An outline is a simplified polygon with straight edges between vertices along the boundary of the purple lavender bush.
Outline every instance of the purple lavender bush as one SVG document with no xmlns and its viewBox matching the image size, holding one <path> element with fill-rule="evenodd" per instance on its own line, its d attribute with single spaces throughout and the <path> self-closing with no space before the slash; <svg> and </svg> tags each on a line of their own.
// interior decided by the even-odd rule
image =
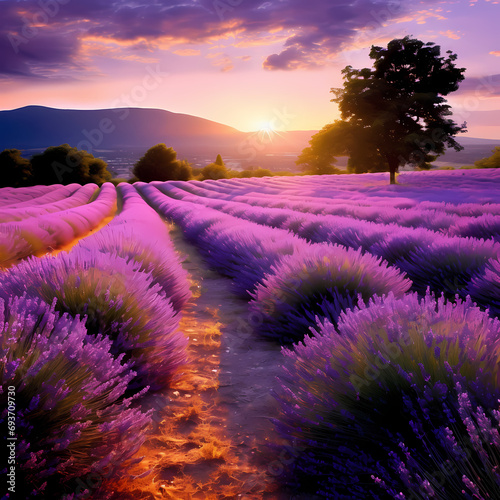
<svg viewBox="0 0 500 500">
<path fill-rule="evenodd" d="M 233 290 L 237 295 L 246 298 L 250 296 L 255 288 L 276 263 L 286 256 L 293 254 L 298 248 L 309 247 L 306 242 L 286 231 L 271 228 L 250 222 L 229 218 L 209 228 L 201 239 L 201 251 L 206 260 L 219 272 L 234 279 Z"/>
<path fill-rule="evenodd" d="M 482 213 L 484 214 L 467 217 L 458 217 L 454 225 L 450 227 L 448 234 L 466 237 L 472 237 L 480 239 L 492 239 L 495 241 L 500 242 L 500 216 L 487 213 Z"/>
<path fill-rule="evenodd" d="M 100 231 L 81 242 L 80 246 L 86 248 L 120 257 L 133 264 L 138 263 L 137 271 L 152 275 L 152 285 L 159 285 L 166 298 L 171 301 L 173 308 L 179 312 L 189 299 L 191 295 L 187 273 L 182 267 L 174 250 L 160 243 L 156 244 L 144 238 L 138 238 L 135 230 L 121 226 L 114 230 Z"/>
<path fill-rule="evenodd" d="M 7 302 L 0 300 L 0 381 L 0 420 L 4 429 L 9 410 L 15 412 L 16 493 L 4 498 L 60 498 L 62 493 L 72 494 L 78 487 L 77 479 L 92 473 L 100 477 L 106 470 L 111 478 L 133 462 L 133 457 L 145 439 L 145 434 L 151 423 L 151 415 L 130 407 L 132 400 L 123 398 L 127 386 L 135 375 L 130 366 L 123 362 L 124 355 L 114 358 L 109 352 L 111 342 L 106 338 L 90 341 L 83 321 L 67 314 L 59 315 L 53 307 L 40 300 L 24 297 L 14 298 Z M 7 462 L 2 462 L 2 477 L 7 473 Z"/>
<path fill-rule="evenodd" d="M 428 294 L 422 299 L 414 292 L 398 300 L 391 294 L 385 298 L 375 296 L 368 305 L 361 304 L 353 311 L 341 314 L 337 330 L 328 322 L 320 323 L 313 337 L 307 337 L 292 350 L 284 348 L 285 362 L 280 376 L 281 384 L 275 395 L 281 407 L 281 416 L 274 421 L 279 434 L 294 444 L 297 451 L 281 478 L 295 488 L 318 494 L 322 498 L 390 498 L 401 499 L 497 498 L 500 485 L 500 439 L 498 434 L 500 385 L 500 321 L 491 318 L 467 299 L 454 304 Z"/>
<path fill-rule="evenodd" d="M 422 228 L 404 228 L 402 227 L 397 230 L 392 232 L 385 237 L 377 241 L 369 247 L 369 252 L 374 255 L 379 256 L 386 260 L 389 264 L 394 265 L 399 261 L 407 259 L 411 252 L 415 252 L 418 249 L 426 250 L 435 240 L 439 235 L 432 231 Z"/>
<path fill-rule="evenodd" d="M 132 361 L 137 375 L 131 384 L 130 389 L 148 386 L 153 390 L 160 389 L 170 382 L 173 375 L 185 361 L 185 350 L 187 341 L 182 333 L 178 331 L 178 314 L 160 292 L 160 285 L 153 285 L 151 275 L 139 271 L 139 264 L 130 262 L 118 256 L 82 248 L 74 248 L 70 253 L 63 252 L 55 257 L 30 258 L 0 275 L 0 297 L 7 298 L 13 295 L 21 296 L 25 292 L 32 297 L 37 297 L 50 304 L 56 299 L 55 307 L 56 311 L 69 313 L 73 316 L 86 316 L 86 326 L 89 333 L 99 338 L 106 336 L 112 340 L 111 353 L 117 357 L 124 352 L 126 361 Z"/>
<path fill-rule="evenodd" d="M 316 324 L 316 317 L 326 318 L 335 325 L 341 312 L 354 307 L 360 300 L 365 302 L 375 295 L 387 295 L 390 291 L 397 297 L 402 297 L 409 289 L 412 283 L 397 269 L 389 266 L 379 258 L 337 245 L 313 244 L 299 248 L 291 255 L 282 258 L 256 288 L 249 306 L 254 318 L 259 318 L 258 332 L 264 336 L 278 341 L 283 344 L 297 342 L 303 339 L 304 335 L 309 334 L 309 326 Z"/>
<path fill-rule="evenodd" d="M 500 262 L 498 258 L 490 259 L 485 267 L 484 272 L 474 277 L 469 284 L 466 291 L 471 297 L 473 301 L 483 308 L 488 308 L 491 316 L 500 318 Z"/>
<path fill-rule="evenodd" d="M 423 297 L 427 288 L 436 293 L 442 293 L 448 298 L 452 299 L 457 294 L 465 299 L 467 286 L 472 279 L 483 272 L 489 259 L 496 258 L 500 255 L 500 244 L 490 240 L 478 240 L 473 238 L 447 237 L 437 237 L 434 242 L 424 247 L 418 247 L 404 258 L 397 261 L 395 265 L 405 272 L 413 282 L 412 290 L 419 292 Z"/>
</svg>

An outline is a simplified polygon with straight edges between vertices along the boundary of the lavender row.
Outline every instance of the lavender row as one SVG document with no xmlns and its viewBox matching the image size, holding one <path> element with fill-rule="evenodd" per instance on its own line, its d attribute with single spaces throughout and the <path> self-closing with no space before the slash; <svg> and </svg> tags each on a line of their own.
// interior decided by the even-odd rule
<svg viewBox="0 0 500 500">
<path fill-rule="evenodd" d="M 134 455 L 145 440 L 145 434 L 151 423 L 151 415 L 130 406 L 134 398 L 124 399 L 126 388 L 135 375 L 130 364 L 123 362 L 123 355 L 116 358 L 110 354 L 110 341 L 104 338 L 97 342 L 90 341 L 83 321 L 66 314 L 60 315 L 50 306 L 39 299 L 29 298 L 25 295 L 0 301 L 1 342 L 0 347 L 0 377 L 3 389 L 0 395 L 1 409 L 0 422 L 6 422 L 9 410 L 16 415 L 15 437 L 16 455 L 16 498 L 63 498 L 70 500 L 89 496 L 79 486 L 77 479 L 89 475 L 100 477 L 99 473 L 105 469 L 115 475 L 131 464 Z M 6 475 L 8 463 L 2 462 L 2 475 Z"/>
<path fill-rule="evenodd" d="M 75 190 L 82 186 L 80 185 L 74 184 L 69 186 L 57 185 L 44 186 L 44 185 L 16 188 L 6 187 L 0 189 L 0 205 L 2 208 L 15 205 L 17 206 L 26 203 L 35 205 L 40 203 L 44 203 L 46 198 L 47 199 L 55 201 L 58 195 L 56 193 L 61 190 L 61 194 L 66 193 L 68 188 Z"/>
<path fill-rule="evenodd" d="M 171 302 L 175 310 L 179 311 L 189 299 L 191 295 L 187 272 L 183 269 L 170 237 L 167 225 L 157 212 L 148 205 L 133 186 L 123 183 L 116 188 L 122 203 L 122 210 L 106 226 L 99 231 L 81 240 L 75 247 L 85 248 L 122 257 L 128 262 L 138 263 L 140 272 L 150 273 L 153 279 L 152 283 L 160 286 L 162 291 Z"/>
<path fill-rule="evenodd" d="M 294 445 L 280 452 L 294 458 L 285 462 L 281 478 L 301 495 L 316 494 L 323 498 L 393 498 L 398 500 L 424 498 L 495 498 L 500 487 L 500 478 L 496 471 L 500 449 L 499 372 L 498 357 L 500 353 L 500 321 L 491 319 L 468 300 L 452 304 L 428 295 L 421 300 L 416 293 L 399 299 L 374 297 L 367 306 L 361 304 L 353 310 L 341 315 L 337 329 L 328 323 L 318 325 L 316 334 L 290 350 L 284 350 L 286 360 L 280 378 L 282 387 L 274 394 L 281 407 L 280 417 L 274 421 L 281 438 Z"/>
<path fill-rule="evenodd" d="M 66 500 L 87 498 L 89 493 L 84 485 L 86 477 L 100 477 L 105 469 L 117 476 L 136 460 L 134 455 L 142 444 L 151 422 L 151 413 L 141 411 L 136 400 L 147 392 L 164 389 L 186 360 L 186 338 L 178 329 L 180 309 L 189 297 L 189 284 L 172 245 L 165 223 L 142 199 L 132 186 L 125 185 L 118 190 L 124 208 L 113 221 L 99 232 L 80 241 L 71 251 L 41 258 L 31 257 L 0 274 L 0 310 L 3 303 L 7 316 L 2 334 L 2 387 L 13 387 L 22 405 L 18 418 L 18 436 L 21 444 L 18 450 L 23 498 L 40 497 L 61 498 L 61 490 Z M 106 490 L 98 489 L 98 498 L 107 498 Z M 157 265 L 157 274 L 153 276 L 148 269 Z"/>
<path fill-rule="evenodd" d="M 332 215 L 346 217 L 379 224 L 396 224 L 403 227 L 416 228 L 420 227 L 452 236 L 500 239 L 500 204 L 469 203 L 469 204 L 454 205 L 424 202 L 408 208 L 407 203 L 400 202 L 399 206 L 394 206 L 391 199 L 389 209 L 387 200 L 379 200 L 375 204 L 371 198 L 357 201 L 362 204 L 343 203 L 340 198 L 312 198 L 304 199 L 304 196 L 290 195 L 278 191 L 272 194 L 259 192 L 245 195 L 238 194 L 238 188 L 228 190 L 224 193 L 220 193 L 220 187 L 214 192 L 209 184 L 208 190 L 204 183 L 193 182 L 188 183 L 177 182 L 172 184 L 193 194 L 202 197 L 215 197 L 243 203 L 254 206 L 293 210 L 299 212 L 311 213 L 319 215 Z"/>
<path fill-rule="evenodd" d="M 314 324 L 317 315 L 335 322 L 342 311 L 377 294 L 382 295 L 391 291 L 401 297 L 409 288 L 411 284 L 397 269 L 388 267 L 381 259 L 355 250 L 328 244 L 310 244 L 287 231 L 264 226 L 232 217 L 211 209 L 199 210 L 199 206 L 193 203 L 173 199 L 163 195 L 157 188 L 162 184 L 150 185 L 137 183 L 137 187 L 157 210 L 181 226 L 187 238 L 198 247 L 205 259 L 218 271 L 234 279 L 234 290 L 240 296 L 252 299 L 250 309 L 258 319 L 257 330 L 263 335 L 283 343 L 297 342 L 309 333 L 309 326 Z"/>
<path fill-rule="evenodd" d="M 97 227 L 108 217 L 113 215 L 116 209 L 116 189 L 112 183 L 104 183 L 96 199 L 89 203 L 54 213 L 48 213 L 36 218 L 32 216 L 28 219 L 0 224 L 0 267 L 7 267 L 18 261 L 30 255 L 40 255 L 49 251 L 69 244 L 76 238 L 82 237 Z"/>
<path fill-rule="evenodd" d="M 499 173 L 491 170 L 487 170 L 444 172 L 437 171 L 425 172 L 403 172 L 398 177 L 398 185 L 389 185 L 387 173 L 332 176 L 278 177 L 260 179 L 256 178 L 248 179 L 249 183 L 244 184 L 232 179 L 219 181 L 211 181 L 207 185 L 218 183 L 217 189 L 224 189 L 236 185 L 242 186 L 245 191 L 252 187 L 260 193 L 262 188 L 267 192 L 279 192 L 285 195 L 289 194 L 308 197 L 321 198 L 345 198 L 365 201 L 368 197 L 375 201 L 385 201 L 388 205 L 391 200 L 397 203 L 404 198 L 418 202 L 443 202 L 457 205 L 463 203 L 496 204 L 500 203 Z"/>
<path fill-rule="evenodd" d="M 66 190 L 66 195 L 64 198 L 36 205 L 30 203 L 7 207 L 0 210 L 0 223 L 25 219 L 31 217 L 39 217 L 45 214 L 63 211 L 81 205 L 88 203 L 98 189 L 97 185 L 93 184 L 87 184 L 75 190 L 71 189 Z"/>
<path fill-rule="evenodd" d="M 458 293 L 463 297 L 472 292 L 478 303 L 485 307 L 489 304 L 483 299 L 484 291 L 470 288 L 471 281 L 485 274 L 487 266 L 493 266 L 500 254 L 500 244 L 496 241 L 473 238 L 451 237 L 421 228 L 402 228 L 396 224 L 384 225 L 343 217 L 302 214 L 286 209 L 254 207 L 238 202 L 199 197 L 188 193 L 177 187 L 178 183 L 160 183 L 156 187 L 166 194 L 189 202 L 198 203 L 237 217 L 275 228 L 286 229 L 313 243 L 330 243 L 361 250 L 382 258 L 406 273 L 413 282 L 413 289 L 423 295 L 428 287 L 436 293 L 444 293 L 448 298 L 452 298 Z"/>
</svg>

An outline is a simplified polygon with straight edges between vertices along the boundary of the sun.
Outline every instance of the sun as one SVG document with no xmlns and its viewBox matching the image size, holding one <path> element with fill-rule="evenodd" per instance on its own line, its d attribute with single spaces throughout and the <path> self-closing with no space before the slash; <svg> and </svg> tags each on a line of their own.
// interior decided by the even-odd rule
<svg viewBox="0 0 500 500">
<path fill-rule="evenodd" d="M 262 121 L 258 129 L 258 133 L 261 138 L 266 140 L 268 141 L 272 141 L 273 137 L 278 134 L 278 132 L 274 127 L 272 122 L 270 121 Z"/>
<path fill-rule="evenodd" d="M 271 134 L 275 133 L 275 130 L 273 124 L 269 121 L 265 121 L 263 122 L 262 122 L 259 128 L 259 132 L 262 132 L 267 134 Z"/>
</svg>

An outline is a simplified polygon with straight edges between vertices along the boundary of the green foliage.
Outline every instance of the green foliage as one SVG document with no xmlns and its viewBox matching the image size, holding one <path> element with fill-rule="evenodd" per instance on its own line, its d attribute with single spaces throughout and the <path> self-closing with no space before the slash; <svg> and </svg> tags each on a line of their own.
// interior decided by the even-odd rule
<svg viewBox="0 0 500 500">
<path fill-rule="evenodd" d="M 192 171 L 191 164 L 186 160 L 180 160 L 179 163 L 177 170 L 177 180 L 186 181 L 191 179 L 192 177 Z"/>
<path fill-rule="evenodd" d="M 260 167 L 249 170 L 244 170 L 240 172 L 239 177 L 243 178 L 258 177 L 272 176 L 275 174 L 268 169 L 264 169 Z"/>
<path fill-rule="evenodd" d="M 220 165 L 216 163 L 212 163 L 204 167 L 201 171 L 201 180 L 206 180 L 210 179 L 213 180 L 224 179 L 229 178 L 229 172 L 225 165 Z"/>
<path fill-rule="evenodd" d="M 203 169 L 198 167 L 192 167 L 192 174 L 193 178 L 196 178 L 200 177 L 201 179 L 201 174 Z"/>
<path fill-rule="evenodd" d="M 0 153 L 0 187 L 20 187 L 30 185 L 32 178 L 32 168 L 29 160 L 26 159 L 21 156 L 21 151 L 14 149 L 6 149 Z"/>
<path fill-rule="evenodd" d="M 349 133 L 348 129 L 343 122 L 338 121 L 327 125 L 319 132 L 313 136 L 309 142 L 310 147 L 305 148 L 296 161 L 296 165 L 303 165 L 302 171 L 307 174 L 317 174 L 317 175 L 338 173 L 338 169 L 333 166 L 336 162 L 335 155 L 344 155 L 346 152 L 343 145 L 348 138 L 345 133 Z"/>
<path fill-rule="evenodd" d="M 465 131 L 465 124 L 458 125 L 447 117 L 452 113 L 443 96 L 455 91 L 463 78 L 464 68 L 456 68 L 454 62 L 458 56 L 447 50 L 447 58 L 440 56 L 440 47 L 432 43 L 427 43 L 407 37 L 400 39 L 394 39 L 384 48 L 372 46 L 370 56 L 374 61 L 373 68 L 354 69 L 348 65 L 342 72 L 344 76 L 343 88 L 330 89 L 335 96 L 332 100 L 338 104 L 342 119 L 326 126 L 310 140 L 311 146 L 304 150 L 297 163 L 313 165 L 328 166 L 334 162 L 335 156 L 349 155 L 348 171 L 357 173 L 389 170 L 391 174 L 391 183 L 395 183 L 395 174 L 400 166 L 410 164 L 422 168 L 429 168 L 432 161 L 449 146 L 458 151 L 463 149 L 453 138 L 457 133 Z"/>
<path fill-rule="evenodd" d="M 34 184 L 41 185 L 62 184 L 66 185 L 74 183 L 84 184 L 91 183 L 101 184 L 111 180 L 112 175 L 107 168 L 107 163 L 103 160 L 95 157 L 86 151 L 71 147 L 67 143 L 59 146 L 47 148 L 43 153 L 35 155 L 31 158 L 34 180 Z"/>
<path fill-rule="evenodd" d="M 225 166 L 225 165 L 220 154 L 218 154 L 216 159 L 215 162 L 216 165 Z"/>
<path fill-rule="evenodd" d="M 116 186 L 121 183 L 126 182 L 124 183 L 130 182 L 130 180 L 125 178 L 114 178 L 109 181 L 110 182 Z"/>
<path fill-rule="evenodd" d="M 476 161 L 474 165 L 477 168 L 500 168 L 500 147 L 496 146 L 493 151 L 492 149 L 493 154 L 489 157 Z"/>
<path fill-rule="evenodd" d="M 172 147 L 167 147 L 163 142 L 148 149 L 146 153 L 134 164 L 133 174 L 137 179 L 143 182 L 177 180 L 189 180 L 192 175 L 190 164 L 186 161 L 177 159 L 177 154 Z"/>
</svg>

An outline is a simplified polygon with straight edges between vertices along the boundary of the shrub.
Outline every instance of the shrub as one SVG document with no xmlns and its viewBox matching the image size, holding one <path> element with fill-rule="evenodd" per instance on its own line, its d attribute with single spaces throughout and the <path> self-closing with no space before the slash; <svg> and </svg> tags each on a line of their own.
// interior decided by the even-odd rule
<svg viewBox="0 0 500 500">
<path fill-rule="evenodd" d="M 236 294 L 243 297 L 251 296 L 252 292 L 258 284 L 277 262 L 286 255 L 291 255 L 298 247 L 308 247 L 308 243 L 285 231 L 262 226 L 251 222 L 233 219 L 229 217 L 209 227 L 203 235 L 202 244 L 202 252 L 204 256 L 215 269 L 221 273 L 234 279 L 233 289 Z"/>
<path fill-rule="evenodd" d="M 456 218 L 458 219 L 449 229 L 448 234 L 463 237 L 471 237 L 479 239 L 492 239 L 500 243 L 500 216 L 487 213 L 478 216 L 464 217 Z"/>
<path fill-rule="evenodd" d="M 201 180 L 214 180 L 225 179 L 229 178 L 229 171 L 225 165 L 220 165 L 216 163 L 211 163 L 203 168 L 201 171 Z"/>
<path fill-rule="evenodd" d="M 239 175 L 240 178 L 263 177 L 271 177 L 277 174 L 273 174 L 270 169 L 266 169 L 259 167 L 251 169 L 241 171 Z"/>
<path fill-rule="evenodd" d="M 500 168 L 500 147 L 496 146 L 492 151 L 493 154 L 490 157 L 484 158 L 475 162 L 474 166 L 479 169 L 484 168 Z"/>
<path fill-rule="evenodd" d="M 307 337 L 292 350 L 284 349 L 285 361 L 280 379 L 282 384 L 275 395 L 281 406 L 280 418 L 274 421 L 281 436 L 295 443 L 295 456 L 289 461 L 283 479 L 295 487 L 317 492 L 323 498 L 386 498 L 388 494 L 395 498 L 479 498 L 496 498 L 500 483 L 496 468 L 499 464 L 500 444 L 497 433 L 499 388 L 500 322 L 490 318 L 468 299 L 454 304 L 428 294 L 422 301 L 415 292 L 397 300 L 391 293 L 387 298 L 374 297 L 368 306 L 360 304 L 356 310 L 341 315 L 337 330 L 328 322 L 320 326 L 313 337 Z M 444 470 L 446 475 L 443 481 L 435 476 Z"/>
<path fill-rule="evenodd" d="M 30 161 L 21 156 L 21 151 L 14 149 L 6 149 L 0 153 L 0 188 L 7 187 L 16 187 L 29 186 L 32 180 L 32 169 Z"/>
<path fill-rule="evenodd" d="M 104 160 L 96 158 L 89 152 L 72 147 L 67 144 L 60 145 L 60 146 L 47 148 L 43 153 L 35 155 L 31 158 L 31 164 L 33 169 L 34 183 L 46 185 L 79 183 L 80 184 L 95 183 L 99 185 L 111 180 L 112 175 L 107 168 L 107 164 Z"/>
<path fill-rule="evenodd" d="M 110 182 L 115 186 L 116 186 L 121 183 L 129 183 L 130 179 L 122 178 L 113 178 L 108 182 Z"/>
<path fill-rule="evenodd" d="M 385 295 L 392 291 L 399 298 L 410 288 L 411 282 L 397 270 L 374 256 L 335 245 L 320 244 L 322 245 L 309 245 L 298 249 L 291 255 L 285 257 L 272 267 L 270 272 L 256 288 L 249 308 L 258 319 L 260 334 L 283 343 L 299 342 L 309 331 L 309 326 L 314 325 L 316 316 L 324 318 L 335 324 L 341 312 L 354 307 L 360 299 L 365 302 L 374 295 Z"/>
<path fill-rule="evenodd" d="M 137 375 L 130 388 L 150 386 L 155 390 L 164 387 L 185 359 L 186 338 L 177 330 L 178 317 L 171 305 L 159 292 L 160 286 L 152 286 L 152 276 L 139 271 L 139 265 L 113 255 L 75 247 L 70 253 L 60 253 L 57 257 L 30 258 L 0 275 L 0 296 L 5 298 L 11 295 L 21 295 L 26 292 L 33 297 L 38 297 L 50 304 L 56 298 L 55 310 L 87 317 L 86 326 L 90 334 L 100 337 L 107 336 L 112 340 L 111 353 L 116 356 L 125 353 L 125 361 L 132 361 Z"/>
<path fill-rule="evenodd" d="M 490 240 L 479 240 L 472 238 L 450 237 L 438 237 L 429 246 L 416 248 L 405 257 L 394 264 L 404 271 L 413 282 L 412 289 L 424 295 L 428 286 L 431 291 L 438 293 L 442 292 L 448 298 L 453 299 L 457 293 L 464 299 L 466 293 L 466 289 L 471 279 L 482 273 L 489 259 L 499 256 L 500 245 Z"/>
<path fill-rule="evenodd" d="M 191 167 L 187 161 L 177 159 L 177 153 L 172 147 L 168 147 L 164 144 L 160 143 L 148 149 L 144 155 L 135 163 L 133 170 L 133 182 L 138 180 L 144 182 L 174 180 L 188 180 L 191 176 Z"/>
<path fill-rule="evenodd" d="M 16 427 L 16 498 L 58 498 L 62 492 L 76 486 L 75 479 L 96 471 L 113 469 L 115 474 L 119 471 L 118 463 L 128 463 L 144 441 L 146 431 L 150 424 L 150 416 L 130 407 L 132 399 L 122 399 L 126 388 L 135 375 L 128 364 L 122 364 L 123 355 L 115 359 L 109 354 L 110 342 L 107 338 L 90 342 L 83 321 L 65 314 L 59 316 L 52 307 L 39 300 L 24 297 L 12 299 L 7 303 L 0 299 L 1 334 L 0 339 L 1 421 L 6 422 L 9 403 L 15 401 Z M 8 469 L 1 470 L 4 477 Z"/>
<path fill-rule="evenodd" d="M 117 231 L 101 231 L 92 236 L 90 241 L 83 240 L 81 246 L 88 249 L 117 256 L 132 264 L 138 264 L 137 271 L 151 275 L 152 279 L 151 286 L 159 285 L 167 300 L 169 300 L 176 311 L 180 311 L 191 296 L 190 287 L 187 277 L 187 273 L 177 260 L 177 256 L 172 248 L 158 245 L 154 246 L 152 241 L 148 242 L 143 239 L 138 240 L 135 230 L 123 226 Z"/>
<path fill-rule="evenodd" d="M 328 242 L 355 249 L 361 248 L 367 250 L 372 244 L 383 239 L 395 229 L 388 226 L 365 221 L 357 220 L 346 217 L 329 216 L 325 217 L 317 216 L 309 216 L 307 220 L 301 225 L 297 233 L 300 236 L 314 243 Z"/>
<path fill-rule="evenodd" d="M 371 245 L 368 252 L 381 257 L 392 265 L 401 260 L 407 259 L 411 252 L 415 252 L 418 249 L 424 249 L 429 247 L 435 240 L 437 235 L 433 232 L 423 228 L 402 228 L 389 234 Z"/>
<path fill-rule="evenodd" d="M 472 279 L 467 288 L 465 293 L 470 294 L 471 298 L 479 305 L 484 308 L 488 308 L 491 316 L 500 318 L 500 262 L 497 257 L 488 261 L 483 273 L 477 275 Z"/>
</svg>

